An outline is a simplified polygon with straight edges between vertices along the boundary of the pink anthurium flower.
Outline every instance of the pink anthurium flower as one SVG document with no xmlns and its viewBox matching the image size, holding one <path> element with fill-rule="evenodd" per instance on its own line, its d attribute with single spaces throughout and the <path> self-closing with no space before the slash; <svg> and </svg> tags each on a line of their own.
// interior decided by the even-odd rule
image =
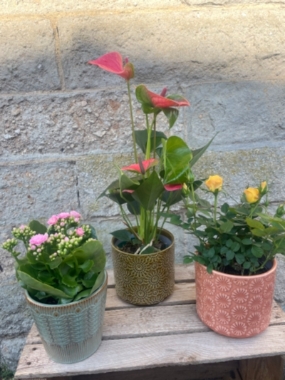
<svg viewBox="0 0 285 380">
<path fill-rule="evenodd" d="M 153 92 L 147 89 L 148 88 L 144 85 L 139 85 L 141 86 L 138 86 L 136 91 L 138 100 L 149 105 L 153 107 L 158 108 L 166 109 L 171 107 L 190 106 L 190 104 L 188 100 L 180 96 L 176 95 L 171 96 L 167 97 L 165 96 L 166 94 L 167 89 L 165 87 L 162 91 L 160 95 Z"/>
<path fill-rule="evenodd" d="M 164 185 L 165 190 L 170 191 L 174 191 L 179 190 L 183 188 L 183 184 L 166 184 L 168 185 Z"/>
<path fill-rule="evenodd" d="M 120 53 L 116 52 L 111 52 L 102 56 L 95 60 L 91 60 L 87 63 L 91 64 L 96 65 L 102 69 L 120 76 L 127 80 L 128 80 L 134 77 L 134 68 L 132 64 L 126 59 L 125 60 L 125 64 L 123 64 L 123 59 Z"/>
<path fill-rule="evenodd" d="M 132 165 L 122 167 L 122 170 L 137 172 L 138 173 L 143 174 L 151 167 L 157 164 L 159 160 L 151 158 L 153 159 L 150 159 L 143 161 L 140 163 L 130 164 Z"/>
</svg>

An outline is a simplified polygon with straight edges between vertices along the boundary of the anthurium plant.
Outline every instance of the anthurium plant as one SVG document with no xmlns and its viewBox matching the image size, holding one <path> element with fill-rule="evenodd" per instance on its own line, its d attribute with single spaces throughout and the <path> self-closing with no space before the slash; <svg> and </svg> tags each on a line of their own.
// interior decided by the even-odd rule
<svg viewBox="0 0 285 380">
<path fill-rule="evenodd" d="M 243 190 L 240 203 L 231 207 L 227 202 L 218 208 L 218 196 L 223 190 L 223 178 L 218 175 L 212 175 L 204 183 L 204 190 L 213 194 L 214 200 L 213 206 L 190 191 L 185 201 L 188 215 L 188 219 L 185 223 L 179 216 L 172 216 L 172 222 L 179 225 L 187 230 L 198 238 L 199 244 L 195 246 L 196 251 L 184 258 L 185 263 L 196 261 L 206 266 L 209 273 L 215 270 L 229 274 L 244 275 L 254 275 L 268 270 L 276 254 L 285 252 L 285 232 L 284 205 L 279 206 L 276 210 L 275 215 L 271 216 L 267 213 L 268 199 L 268 184 L 264 181 L 257 187 L 249 187 Z"/>
<path fill-rule="evenodd" d="M 30 296 L 36 301 L 48 304 L 64 304 L 79 300 L 87 297 L 100 287 L 104 279 L 104 271 L 106 260 L 106 255 L 101 243 L 97 239 L 95 229 L 90 225 L 80 223 L 81 215 L 75 210 L 54 215 L 47 221 L 48 227 L 35 220 L 31 221 L 28 225 L 22 225 L 12 230 L 13 238 L 7 240 L 2 247 L 11 253 L 16 262 L 16 276 L 22 287 L 27 290 Z M 24 254 L 20 248 L 24 248 Z"/>
<path fill-rule="evenodd" d="M 135 95 L 145 117 L 145 129 L 136 130 L 135 124 L 130 81 L 134 76 L 134 66 L 127 59 L 123 60 L 122 56 L 116 52 L 110 52 L 88 63 L 94 65 L 102 69 L 120 76 L 126 81 L 129 102 L 130 116 L 130 122 L 133 145 L 133 161 L 118 169 L 118 179 L 111 183 L 101 195 L 107 197 L 118 204 L 126 228 L 112 233 L 114 237 L 130 246 L 132 253 L 143 254 L 156 252 L 159 248 L 157 244 L 159 233 L 165 222 L 165 216 L 171 206 L 181 200 L 181 195 L 184 184 L 189 184 L 192 179 L 191 167 L 205 151 L 208 145 L 196 151 L 191 151 L 187 144 L 178 136 L 167 137 L 163 132 L 157 130 L 157 118 L 160 113 L 164 114 L 170 130 L 178 118 L 180 107 L 186 107 L 191 104 L 183 97 L 179 95 L 166 95 L 167 91 L 165 87 L 160 94 L 151 91 L 143 84 L 136 86 Z"/>
</svg>

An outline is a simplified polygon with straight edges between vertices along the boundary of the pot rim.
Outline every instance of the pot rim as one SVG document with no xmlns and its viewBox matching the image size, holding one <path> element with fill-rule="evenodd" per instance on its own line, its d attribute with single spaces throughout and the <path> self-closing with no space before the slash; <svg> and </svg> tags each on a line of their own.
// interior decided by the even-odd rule
<svg viewBox="0 0 285 380">
<path fill-rule="evenodd" d="M 164 249 L 153 253 L 147 254 L 134 255 L 133 253 L 130 253 L 122 251 L 114 244 L 115 239 L 120 240 L 112 236 L 111 244 L 112 248 L 119 252 L 129 256 L 136 257 L 143 257 L 147 256 L 150 257 L 164 252 L 170 248 L 173 247 L 174 243 L 174 236 L 169 230 L 162 228 L 161 229 L 161 235 L 166 236 L 164 237 L 169 237 L 171 241 L 171 244 L 167 247 Z M 163 235 L 163 232 L 167 233 L 165 234 L 167 235 Z M 130 230 L 128 229 L 126 228 L 126 230 Z"/>
<path fill-rule="evenodd" d="M 103 283 L 101 285 L 98 289 L 87 297 L 80 299 L 81 300 L 71 302 L 67 304 L 48 304 L 39 302 L 35 300 L 31 297 L 26 289 L 24 290 L 27 301 L 28 302 L 37 306 L 47 308 L 66 308 L 70 306 L 71 305 L 76 305 L 85 301 L 90 297 L 103 291 L 106 285 L 107 287 L 108 278 L 108 274 L 106 269 L 104 269 L 105 274 Z"/>
<path fill-rule="evenodd" d="M 276 270 L 277 266 L 277 259 L 275 258 L 272 260 L 273 262 L 272 268 L 265 272 L 264 273 L 247 276 L 243 275 L 237 275 L 229 274 L 217 271 L 218 270 L 213 270 L 212 273 L 218 275 L 229 278 L 240 279 L 244 280 L 249 281 L 254 278 L 259 278 L 268 276 L 270 274 Z M 198 264 L 200 265 L 207 270 L 207 267 L 204 265 L 200 263 L 195 261 L 195 265 Z"/>
</svg>

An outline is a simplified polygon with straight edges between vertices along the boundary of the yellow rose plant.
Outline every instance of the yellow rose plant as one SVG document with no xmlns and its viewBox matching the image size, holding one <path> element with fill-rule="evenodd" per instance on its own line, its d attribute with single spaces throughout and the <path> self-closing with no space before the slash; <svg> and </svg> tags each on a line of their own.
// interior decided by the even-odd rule
<svg viewBox="0 0 285 380">
<path fill-rule="evenodd" d="M 285 253 L 285 214 L 284 205 L 279 206 L 273 217 L 267 213 L 268 199 L 268 187 L 266 181 L 261 182 L 258 187 L 249 187 L 243 190 L 241 202 L 234 206 L 225 203 L 218 208 L 218 198 L 223 189 L 223 178 L 218 175 L 212 175 L 204 183 L 204 191 L 212 193 L 214 197 L 213 207 L 208 201 L 202 199 L 193 191 L 184 189 L 186 210 L 188 218 L 186 222 L 176 215 L 171 215 L 171 222 L 182 227 L 197 237 L 199 242 L 195 247 L 195 251 L 184 257 L 184 263 L 196 261 L 206 266 L 209 273 L 215 270 L 225 273 L 240 275 L 252 275 L 262 273 L 269 269 L 272 261 L 277 253 Z"/>
</svg>

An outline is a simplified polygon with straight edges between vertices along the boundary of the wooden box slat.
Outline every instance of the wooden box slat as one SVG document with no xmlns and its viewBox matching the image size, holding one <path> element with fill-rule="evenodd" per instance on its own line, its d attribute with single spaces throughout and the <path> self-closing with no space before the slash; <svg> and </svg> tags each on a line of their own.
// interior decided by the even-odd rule
<svg viewBox="0 0 285 380">
<path fill-rule="evenodd" d="M 195 283 L 175 283 L 174 290 L 173 294 L 166 299 L 162 302 L 158 304 L 158 307 L 166 305 L 171 305 L 185 304 L 194 303 L 196 300 Z M 126 303 L 117 296 L 115 288 L 108 288 L 108 294 L 106 302 L 106 310 L 118 308 L 137 308 L 137 306 Z"/>
<path fill-rule="evenodd" d="M 234 339 L 225 337 L 212 332 L 207 332 L 150 337 L 110 340 L 104 340 L 96 353 L 83 362 L 68 365 L 55 363 L 47 356 L 42 344 L 25 345 L 15 378 L 30 379 L 36 371 L 36 377 L 67 376 L 73 376 L 78 373 L 85 374 L 111 372 L 177 365 L 198 364 L 259 357 L 280 355 L 284 354 L 284 347 L 285 325 L 269 326 L 266 331 L 252 338 L 240 339 Z"/>
<path fill-rule="evenodd" d="M 103 332 L 103 340 L 110 339 L 123 339 L 133 337 L 141 337 L 163 335 L 167 335 L 207 331 L 211 331 L 199 318 L 196 312 L 196 307 L 193 303 L 188 305 L 180 305 L 160 307 L 140 307 L 128 309 L 107 310 L 105 314 Z M 274 302 L 272 310 L 270 325 L 285 324 L 285 314 L 276 302 Z M 36 344 L 41 343 L 40 336 L 34 324 L 26 340 L 26 344 Z"/>
</svg>

